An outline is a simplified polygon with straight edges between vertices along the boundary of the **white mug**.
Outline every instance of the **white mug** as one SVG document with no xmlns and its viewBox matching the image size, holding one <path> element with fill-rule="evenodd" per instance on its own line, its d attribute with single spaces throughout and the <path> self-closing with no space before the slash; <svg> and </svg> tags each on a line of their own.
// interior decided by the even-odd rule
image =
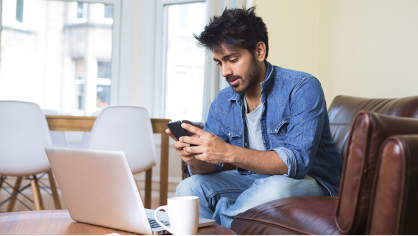
<svg viewBox="0 0 418 236">
<path fill-rule="evenodd" d="M 154 217 L 157 223 L 162 227 L 174 235 L 195 235 L 197 232 L 199 216 L 199 201 L 198 197 L 194 196 L 186 196 L 184 197 L 176 197 L 168 199 L 168 205 L 161 206 L 156 209 L 154 213 Z M 170 224 L 171 228 L 164 225 L 157 217 L 157 212 L 164 209 L 169 217 Z"/>
</svg>

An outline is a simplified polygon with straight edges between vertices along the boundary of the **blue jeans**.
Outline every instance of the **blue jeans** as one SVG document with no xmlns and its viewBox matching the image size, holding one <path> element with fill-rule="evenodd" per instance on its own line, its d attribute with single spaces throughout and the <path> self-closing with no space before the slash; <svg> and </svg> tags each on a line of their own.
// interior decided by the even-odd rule
<svg viewBox="0 0 418 236">
<path fill-rule="evenodd" d="M 324 196 L 327 194 L 312 177 L 308 176 L 300 180 L 294 179 L 280 175 L 264 175 L 258 174 L 242 175 L 236 170 L 203 175 L 194 175 L 182 181 L 178 186 L 176 190 L 176 196 L 199 196 L 199 215 L 203 218 L 214 219 L 216 223 L 225 227 L 230 228 L 234 217 L 254 207 L 273 200 L 290 197 L 301 196 Z"/>
</svg>

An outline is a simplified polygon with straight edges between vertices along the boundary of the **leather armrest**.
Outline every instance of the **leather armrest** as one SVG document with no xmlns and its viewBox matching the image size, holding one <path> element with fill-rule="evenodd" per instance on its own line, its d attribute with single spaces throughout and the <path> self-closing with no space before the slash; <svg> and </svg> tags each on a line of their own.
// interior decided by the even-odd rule
<svg viewBox="0 0 418 236">
<path fill-rule="evenodd" d="M 413 234 L 418 234 L 418 225 L 415 223 L 418 218 L 418 191 L 417 187 L 418 179 L 418 134 L 414 135 L 398 135 L 387 138 L 381 148 L 379 163 L 378 163 L 371 202 L 367 234 Z"/>
</svg>

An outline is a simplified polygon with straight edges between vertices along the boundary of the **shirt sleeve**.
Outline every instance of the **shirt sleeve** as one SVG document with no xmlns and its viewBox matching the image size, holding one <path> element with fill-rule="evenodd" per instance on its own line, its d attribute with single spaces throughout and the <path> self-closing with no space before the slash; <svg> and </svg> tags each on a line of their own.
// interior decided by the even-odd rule
<svg viewBox="0 0 418 236">
<path fill-rule="evenodd" d="M 287 127 L 287 131 L 284 142 L 284 146 L 271 148 L 276 152 L 286 165 L 288 168 L 288 173 L 284 175 L 296 179 L 303 179 L 306 175 L 311 167 L 316 154 L 322 133 L 324 122 L 326 111 L 327 113 L 325 99 L 322 88 L 319 82 L 316 78 L 311 77 L 303 80 L 300 84 L 295 87 L 290 97 L 290 120 Z"/>
</svg>

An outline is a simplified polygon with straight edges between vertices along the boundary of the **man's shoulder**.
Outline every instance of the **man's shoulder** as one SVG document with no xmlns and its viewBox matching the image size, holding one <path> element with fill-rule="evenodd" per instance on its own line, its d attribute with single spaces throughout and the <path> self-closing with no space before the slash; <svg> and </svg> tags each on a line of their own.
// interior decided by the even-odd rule
<svg viewBox="0 0 418 236">
<path fill-rule="evenodd" d="M 274 90 L 279 90 L 281 94 L 286 94 L 294 92 L 299 87 L 303 84 L 311 84 L 307 86 L 321 86 L 319 80 L 314 76 L 308 73 L 301 71 L 294 70 L 282 68 L 283 67 L 274 66 Z M 287 96 L 289 95 L 284 95 Z"/>
<path fill-rule="evenodd" d="M 273 66 L 274 68 L 274 75 L 276 79 L 279 78 L 285 79 L 288 80 L 297 80 L 309 78 L 314 78 L 316 77 L 308 73 L 301 71 L 283 68 L 278 66 Z"/>
</svg>

